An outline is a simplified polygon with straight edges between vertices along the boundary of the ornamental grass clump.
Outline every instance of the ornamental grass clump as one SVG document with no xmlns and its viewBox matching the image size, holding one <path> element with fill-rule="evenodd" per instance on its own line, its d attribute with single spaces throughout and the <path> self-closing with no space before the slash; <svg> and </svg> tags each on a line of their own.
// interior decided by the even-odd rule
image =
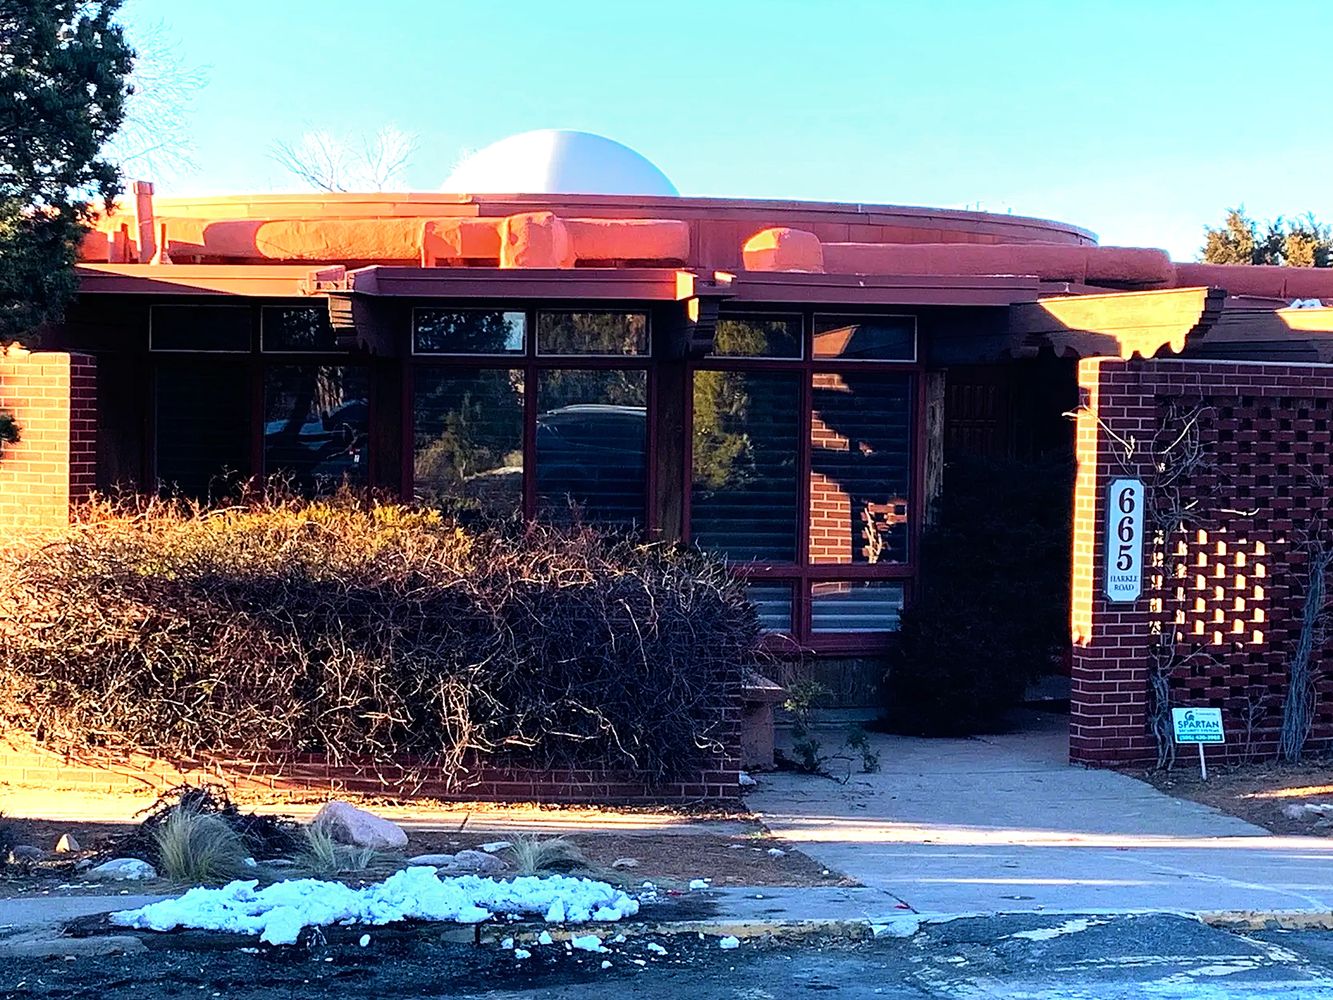
<svg viewBox="0 0 1333 1000">
<path fill-rule="evenodd" d="M 184 885 L 204 885 L 224 883 L 243 876 L 253 869 L 247 862 L 249 855 L 244 838 L 219 815 L 199 812 L 190 808 L 176 808 L 156 829 L 153 836 L 156 857 L 161 874 L 172 881 Z"/>
<path fill-rule="evenodd" d="M 436 764 L 461 785 L 484 761 L 508 766 L 633 769 L 651 780 L 669 780 L 719 752 L 730 738 L 741 679 L 760 657 L 757 614 L 723 564 L 696 552 L 605 536 L 583 526 L 514 525 L 467 530 L 435 509 L 367 502 L 345 494 L 315 503 L 287 497 L 211 510 L 171 501 L 91 505 L 59 536 L 0 553 L 0 727 L 17 729 L 69 750 L 100 748 L 187 759 L 220 756 L 273 763 L 307 752 L 392 768 L 396 781 L 410 782 L 412 762 Z"/>
</svg>

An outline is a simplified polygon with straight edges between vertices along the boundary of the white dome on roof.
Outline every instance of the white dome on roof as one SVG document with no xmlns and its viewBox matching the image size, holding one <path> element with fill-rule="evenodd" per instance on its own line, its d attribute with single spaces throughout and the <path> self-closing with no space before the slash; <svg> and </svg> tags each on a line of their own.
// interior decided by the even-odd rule
<svg viewBox="0 0 1333 1000">
<path fill-rule="evenodd" d="M 440 190 L 452 193 L 595 194 L 678 196 L 677 188 L 651 161 L 624 145 L 596 134 L 571 130 L 545 129 L 517 134 L 493 143 L 468 157 L 450 175 Z"/>
</svg>

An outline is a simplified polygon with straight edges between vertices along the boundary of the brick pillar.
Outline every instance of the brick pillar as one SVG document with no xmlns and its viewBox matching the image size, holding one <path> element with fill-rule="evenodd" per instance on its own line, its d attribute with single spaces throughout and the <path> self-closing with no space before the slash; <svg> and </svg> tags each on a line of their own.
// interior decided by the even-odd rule
<svg viewBox="0 0 1333 1000">
<path fill-rule="evenodd" d="M 1153 759 L 1153 743 L 1146 725 L 1147 689 L 1147 654 L 1151 636 L 1152 553 L 1148 538 L 1144 541 L 1143 595 L 1133 602 L 1111 602 L 1105 597 L 1106 561 L 1107 486 L 1114 478 L 1137 478 L 1149 484 L 1151 467 L 1144 459 L 1152 440 L 1156 418 L 1154 399 L 1142 383 L 1142 363 L 1095 357 L 1081 361 L 1078 372 L 1081 398 L 1077 421 L 1071 624 L 1073 644 L 1070 709 L 1070 755 L 1073 762 L 1107 766 Z M 1124 442 L 1132 439 L 1137 445 L 1132 457 L 1126 458 Z"/>
<path fill-rule="evenodd" d="M 20 426 L 21 441 L 4 445 L 0 455 L 0 529 L 51 527 L 68 523 L 71 505 L 85 499 L 96 486 L 96 362 L 92 356 L 79 354 L 30 352 L 16 346 L 0 352 L 0 410 L 10 413 Z"/>
</svg>

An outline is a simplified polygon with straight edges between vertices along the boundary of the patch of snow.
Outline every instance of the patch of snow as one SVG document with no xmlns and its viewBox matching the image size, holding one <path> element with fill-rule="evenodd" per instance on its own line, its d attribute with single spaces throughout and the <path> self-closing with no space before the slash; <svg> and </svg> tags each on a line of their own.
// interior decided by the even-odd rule
<svg viewBox="0 0 1333 1000">
<path fill-rule="evenodd" d="M 895 916 L 882 923 L 871 923 L 872 934 L 875 938 L 886 937 L 904 938 L 913 936 L 920 929 L 921 923 L 920 917 L 912 916 Z"/>
<path fill-rule="evenodd" d="M 514 938 L 510 937 L 506 937 L 499 943 L 502 950 L 511 950 L 514 948 L 515 944 Z"/>
<path fill-rule="evenodd" d="M 787 854 L 784 850 L 777 848 L 771 848 L 767 850 L 768 855 L 777 858 L 783 857 Z"/>
<path fill-rule="evenodd" d="M 553 939 L 550 933 L 543 930 L 539 935 L 537 940 L 540 945 L 550 945 L 553 943 Z"/>
<path fill-rule="evenodd" d="M 591 952 L 598 952 L 602 950 L 602 939 L 595 934 L 573 936 L 569 943 L 573 949 Z"/>
<path fill-rule="evenodd" d="M 689 883 L 688 888 L 691 890 L 699 890 L 708 889 L 710 886 L 710 879 L 692 879 Z"/>
<path fill-rule="evenodd" d="M 1324 308 L 1321 300 L 1317 298 L 1300 298 L 1292 300 L 1288 308 L 1299 309 Z"/>
<path fill-rule="evenodd" d="M 610 969 L 612 967 L 612 963 L 608 960 L 603 960 L 601 964 L 601 969 L 604 970 Z"/>
<path fill-rule="evenodd" d="M 740 771 L 739 774 L 738 782 L 740 786 L 745 787 L 754 786 L 758 784 L 756 780 L 745 771 Z"/>
<path fill-rule="evenodd" d="M 1036 941 L 1047 941 L 1068 934 L 1079 933 L 1101 922 L 1082 918 L 1076 918 L 1065 922 L 1055 927 L 1047 927 L 1017 932 L 1008 936 L 1009 938 Z"/>
<path fill-rule="evenodd" d="M 739 948 L 740 942 L 738 938 L 734 936 L 729 935 L 722 937 L 719 941 L 719 947 L 723 950 L 733 950 Z"/>
<path fill-rule="evenodd" d="M 517 948 L 513 952 L 514 959 L 523 960 L 531 958 L 531 952 L 525 949 Z"/>
<path fill-rule="evenodd" d="M 358 943 L 360 947 L 365 948 L 370 944 L 371 938 L 369 934 L 363 934 L 359 939 Z"/>
<path fill-rule="evenodd" d="M 655 942 L 650 942 L 645 945 L 647 950 L 655 954 L 664 956 L 668 953 L 665 947 Z"/>
<path fill-rule="evenodd" d="M 608 883 L 565 876 L 524 876 L 506 882 L 474 876 L 440 879 L 432 868 L 408 868 L 381 882 L 355 889 L 341 883 L 311 879 L 288 880 L 257 889 L 258 881 L 236 881 L 219 889 L 193 888 L 181 896 L 109 916 L 115 925 L 160 931 L 183 927 L 258 935 L 268 944 L 293 944 L 304 927 L 361 924 L 379 926 L 411 919 L 476 924 L 496 916 L 532 916 L 559 912 L 562 922 L 613 921 L 638 912 L 639 902 Z"/>
</svg>

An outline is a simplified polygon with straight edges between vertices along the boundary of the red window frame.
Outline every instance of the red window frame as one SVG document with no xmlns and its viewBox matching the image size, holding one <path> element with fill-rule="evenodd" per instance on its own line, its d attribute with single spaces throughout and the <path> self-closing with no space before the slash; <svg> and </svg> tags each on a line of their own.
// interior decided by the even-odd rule
<svg viewBox="0 0 1333 1000">
<path fill-rule="evenodd" d="M 401 493 L 408 498 L 415 496 L 415 393 L 418 373 L 423 370 L 445 370 L 466 371 L 491 370 L 521 371 L 523 377 L 524 395 L 522 445 L 523 455 L 523 487 L 522 516 L 533 520 L 539 512 L 535 470 L 539 373 L 554 370 L 624 370 L 645 372 L 647 424 L 645 446 L 645 506 L 642 527 L 650 535 L 657 530 L 660 521 L 656 498 L 657 477 L 653 459 L 658 445 L 654 416 L 657 406 L 657 378 L 651 350 L 653 331 L 653 310 L 640 303 L 589 305 L 550 303 L 539 305 L 519 305 L 512 302 L 489 303 L 456 303 L 440 301 L 414 306 L 409 324 L 409 342 L 403 392 Z M 525 319 L 524 351 L 505 354 L 471 354 L 415 351 L 415 315 L 417 308 L 459 312 L 523 312 Z M 539 313 L 593 313 L 637 313 L 646 317 L 648 350 L 639 355 L 545 355 L 537 353 L 537 320 Z"/>
<path fill-rule="evenodd" d="M 724 312 L 721 319 L 799 317 L 801 324 L 801 358 L 787 359 L 712 355 L 689 363 L 686 400 L 685 483 L 683 502 L 683 537 L 691 540 L 691 511 L 693 496 L 693 378 L 697 371 L 794 372 L 801 373 L 798 409 L 798 462 L 797 557 L 793 563 L 751 562 L 735 563 L 732 570 L 747 580 L 792 584 L 793 592 L 791 633 L 771 633 L 765 642 L 776 651 L 790 651 L 793 645 L 815 652 L 848 654 L 882 652 L 894 642 L 895 631 L 846 633 L 811 631 L 811 587 L 815 582 L 882 580 L 901 581 L 904 591 L 904 604 L 910 602 L 918 572 L 924 492 L 925 418 L 924 368 L 918 339 L 912 361 L 846 360 L 813 357 L 814 316 L 862 317 L 915 316 L 881 309 L 819 308 L 792 309 L 775 306 Z M 846 563 L 810 563 L 810 518 L 812 458 L 813 378 L 818 373 L 905 374 L 909 376 L 909 495 L 907 560 L 884 564 Z"/>
</svg>

